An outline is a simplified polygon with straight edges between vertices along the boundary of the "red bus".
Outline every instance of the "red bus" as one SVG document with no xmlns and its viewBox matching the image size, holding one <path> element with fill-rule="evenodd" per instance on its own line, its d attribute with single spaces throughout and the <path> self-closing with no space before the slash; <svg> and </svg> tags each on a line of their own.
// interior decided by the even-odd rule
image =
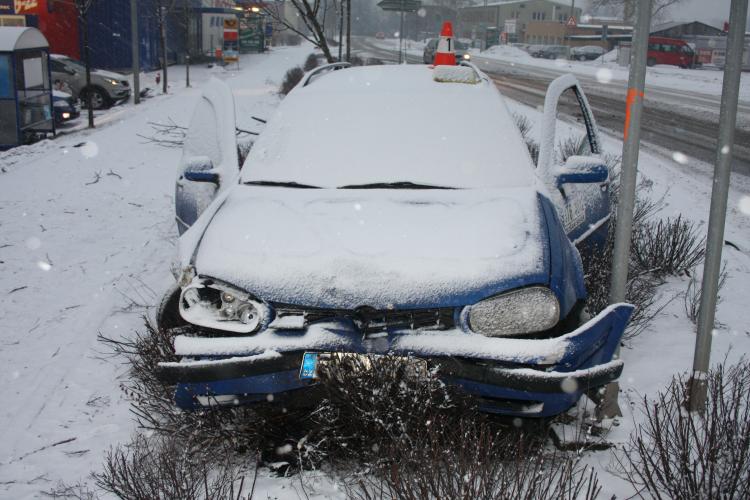
<svg viewBox="0 0 750 500">
<path fill-rule="evenodd" d="M 674 65 L 684 68 L 693 68 L 696 64 L 696 57 L 694 51 L 687 42 L 679 39 L 660 37 L 649 37 L 647 61 L 648 66 L 653 66 L 657 64 Z"/>
</svg>

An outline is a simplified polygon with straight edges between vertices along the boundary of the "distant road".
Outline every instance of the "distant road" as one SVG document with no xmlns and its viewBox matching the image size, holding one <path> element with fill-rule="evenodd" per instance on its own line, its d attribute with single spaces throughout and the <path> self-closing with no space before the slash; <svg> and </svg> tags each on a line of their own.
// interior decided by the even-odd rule
<svg viewBox="0 0 750 500">
<path fill-rule="evenodd" d="M 719 96 L 701 93 L 648 86 L 642 125 L 642 140 L 671 152 L 676 151 L 710 164 L 714 164 L 717 147 Z M 536 107 L 543 105 L 547 84 L 565 72 L 554 68 L 543 68 L 475 56 L 473 60 L 494 82 L 504 95 L 529 106 Z M 622 135 L 625 110 L 625 83 L 615 82 L 604 85 L 592 77 L 577 75 L 593 109 L 599 126 L 615 136 Z M 750 176 L 750 130 L 737 128 L 732 168 L 734 172 Z M 398 56 L 392 51 L 378 47 L 364 37 L 353 40 L 353 46 L 361 51 L 388 62 L 395 62 Z M 745 122 L 750 122 L 750 106 L 747 102 L 740 104 L 739 113 Z M 422 57 L 407 54 L 407 62 L 422 64 Z M 560 109 L 562 115 L 567 114 L 565 109 Z"/>
</svg>

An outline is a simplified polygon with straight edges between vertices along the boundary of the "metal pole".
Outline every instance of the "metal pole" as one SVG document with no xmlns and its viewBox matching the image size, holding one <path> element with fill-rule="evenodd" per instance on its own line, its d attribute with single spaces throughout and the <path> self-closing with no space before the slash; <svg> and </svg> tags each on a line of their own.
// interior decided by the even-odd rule
<svg viewBox="0 0 750 500">
<path fill-rule="evenodd" d="M 190 87 L 190 37 L 191 19 L 188 0 L 184 0 L 184 11 L 185 33 L 185 54 L 186 76 L 186 87 Z"/>
<path fill-rule="evenodd" d="M 745 26 L 748 9 L 748 0 L 732 0 L 730 11 L 730 27 L 728 35 L 719 123 L 719 132 L 707 238 L 706 255 L 703 274 L 701 299 L 699 311 L 692 377 L 690 382 L 689 411 L 703 411 L 707 394 L 707 375 L 709 368 L 711 346 L 717 300 L 718 286 L 721 270 L 721 262 L 731 167 L 732 153 L 736 123 L 744 41 Z"/>
<path fill-rule="evenodd" d="M 133 90 L 134 102 L 136 105 L 140 103 L 140 67 L 139 40 L 138 7 L 138 0 L 130 0 L 131 14 L 131 40 L 132 60 L 133 82 Z"/>
<path fill-rule="evenodd" d="M 648 42 L 650 27 L 652 0 L 637 0 L 637 21 L 634 29 L 626 104 L 626 111 L 620 180 L 620 192 L 617 212 L 611 282 L 609 300 L 611 304 L 622 302 L 626 299 L 630 245 L 635 197 L 635 192 L 640 141 L 640 128 L 644 96 Z M 617 400 L 619 389 L 617 382 L 611 382 L 606 389 L 600 412 L 601 417 L 609 418 L 621 415 Z"/>
<path fill-rule="evenodd" d="M 339 0 L 339 38 L 338 57 L 338 61 L 342 61 L 343 37 L 343 24 L 344 14 L 343 10 L 344 6 L 344 0 Z"/>
</svg>

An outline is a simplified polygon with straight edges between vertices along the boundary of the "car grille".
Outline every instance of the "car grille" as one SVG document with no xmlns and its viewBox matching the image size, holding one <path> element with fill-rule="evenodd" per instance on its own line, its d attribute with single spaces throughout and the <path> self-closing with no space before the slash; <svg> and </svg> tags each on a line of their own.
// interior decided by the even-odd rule
<svg viewBox="0 0 750 500">
<path fill-rule="evenodd" d="M 379 310 L 367 307 L 361 307 L 354 310 L 330 309 L 310 308 L 284 304 L 273 304 L 277 317 L 304 315 L 305 321 L 305 326 L 316 322 L 340 319 L 347 319 L 352 321 L 361 333 L 366 334 L 382 332 L 390 330 L 409 329 L 413 330 L 422 329 L 433 329 L 442 330 L 455 327 L 454 308 L 437 308 L 390 310 Z"/>
</svg>

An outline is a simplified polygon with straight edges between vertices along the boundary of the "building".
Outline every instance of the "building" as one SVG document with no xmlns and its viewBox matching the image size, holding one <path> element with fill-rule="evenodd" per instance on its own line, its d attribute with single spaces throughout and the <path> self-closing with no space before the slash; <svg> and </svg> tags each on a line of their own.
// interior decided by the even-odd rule
<svg viewBox="0 0 750 500">
<path fill-rule="evenodd" d="M 673 22 L 661 24 L 653 27 L 651 34 L 653 36 L 672 38 L 688 38 L 696 36 L 725 36 L 726 34 L 723 30 L 707 24 L 697 21 L 691 22 Z"/>
<path fill-rule="evenodd" d="M 565 44 L 572 47 L 593 45 L 602 47 L 607 50 L 611 50 L 622 42 L 628 42 L 632 41 L 633 27 L 630 23 L 611 18 L 601 19 L 592 18 L 588 19 L 584 15 L 585 23 L 580 23 L 573 27 L 568 27 L 565 38 Z"/>
<path fill-rule="evenodd" d="M 509 42 L 544 43 L 562 43 L 565 34 L 564 27 L 570 16 L 580 19 L 582 9 L 576 7 L 575 11 L 571 11 L 571 2 L 560 0 L 507 0 L 491 2 L 483 5 L 461 8 L 458 13 L 457 30 L 461 38 L 482 39 L 486 46 L 497 44 L 503 39 Z M 537 27 L 529 33 L 530 23 L 538 23 Z M 533 35 L 535 42 L 529 41 Z"/>
</svg>

